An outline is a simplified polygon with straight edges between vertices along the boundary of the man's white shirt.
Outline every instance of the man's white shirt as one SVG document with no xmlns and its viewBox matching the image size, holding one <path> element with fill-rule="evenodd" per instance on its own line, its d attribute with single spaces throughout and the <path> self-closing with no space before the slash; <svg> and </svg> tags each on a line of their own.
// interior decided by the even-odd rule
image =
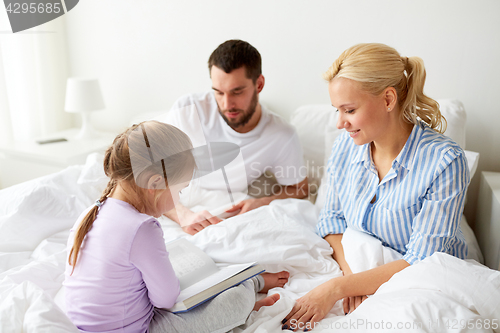
<svg viewBox="0 0 500 333">
<path fill-rule="evenodd" d="M 306 174 L 300 142 L 295 129 L 279 116 L 262 106 L 262 115 L 256 127 L 247 133 L 239 133 L 232 129 L 224 120 L 220 114 L 213 92 L 209 91 L 205 93 L 185 95 L 178 99 L 167 114 L 154 118 L 175 126 L 190 136 L 194 148 L 206 145 L 212 142 L 230 142 L 239 146 L 241 150 L 239 155 L 231 162 L 224 167 L 231 190 L 241 192 L 246 191 L 249 185 L 267 170 L 272 171 L 280 185 L 295 185 L 304 179 Z M 200 179 L 200 187 L 209 190 L 226 190 L 227 186 L 221 170 L 217 170 L 212 173 Z"/>
</svg>

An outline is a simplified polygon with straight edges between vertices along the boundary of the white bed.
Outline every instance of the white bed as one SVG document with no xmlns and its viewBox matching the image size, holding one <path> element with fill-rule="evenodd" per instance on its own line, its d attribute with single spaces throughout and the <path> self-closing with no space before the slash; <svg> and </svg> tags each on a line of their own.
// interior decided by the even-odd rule
<svg viewBox="0 0 500 333">
<path fill-rule="evenodd" d="M 89 155 L 86 165 L 72 166 L 58 173 L 21 184 L 0 191 L 0 317 L 0 332 L 78 332 L 63 312 L 64 302 L 62 285 L 66 255 L 65 246 L 69 230 L 82 210 L 89 206 L 99 195 L 106 181 L 102 171 L 102 155 Z M 344 316 L 340 301 L 313 332 L 403 331 L 408 332 L 500 332 L 500 273 L 479 264 L 482 260 L 474 235 L 464 219 L 462 226 L 469 244 L 469 260 L 460 260 L 445 254 L 438 253 L 398 273 L 350 315 Z M 315 225 L 323 197 L 321 186 L 316 204 L 306 200 L 281 200 L 238 217 L 231 218 L 192 236 L 185 235 L 176 224 L 166 218 L 161 220 L 166 240 L 185 237 L 204 250 L 216 261 L 228 263 L 259 261 L 269 272 L 287 270 L 292 274 L 289 283 L 283 288 L 272 289 L 270 293 L 279 292 L 282 297 L 275 305 L 251 314 L 245 326 L 233 330 L 237 332 L 281 332 L 281 321 L 290 310 L 295 300 L 326 280 L 341 274 L 337 264 L 333 261 L 329 244 L 315 234 Z M 323 169 L 325 154 L 336 135 L 334 114 L 327 105 L 304 106 L 295 112 L 291 120 L 298 130 L 313 183 L 319 184 L 322 174 L 313 172 Z M 347 260 L 355 272 L 376 266 L 399 257 L 394 252 L 383 247 L 375 239 L 349 230 L 344 236 L 344 244 Z M 465 112 L 460 102 L 452 101 L 440 101 L 448 119 L 449 134 L 464 147 L 465 139 Z M 468 152 L 470 169 L 477 165 L 478 153 Z M 200 191 L 200 195 L 215 198 L 225 193 Z"/>
</svg>

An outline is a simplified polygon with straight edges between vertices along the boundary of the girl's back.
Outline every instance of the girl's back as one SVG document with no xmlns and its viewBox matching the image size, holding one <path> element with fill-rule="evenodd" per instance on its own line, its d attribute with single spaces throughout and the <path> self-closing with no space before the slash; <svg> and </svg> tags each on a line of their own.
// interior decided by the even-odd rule
<svg viewBox="0 0 500 333">
<path fill-rule="evenodd" d="M 179 292 L 179 285 L 169 261 L 163 238 L 163 233 L 157 220 L 150 216 L 140 213 L 130 204 L 120 200 L 108 198 L 101 207 L 92 227 L 86 236 L 81 248 L 77 266 L 72 274 L 73 266 L 67 264 L 65 281 L 67 314 L 75 325 L 85 331 L 128 331 L 133 332 L 146 331 L 153 314 L 153 305 L 159 307 L 172 307 Z M 72 249 L 75 230 L 79 220 L 68 239 L 68 249 Z"/>
</svg>

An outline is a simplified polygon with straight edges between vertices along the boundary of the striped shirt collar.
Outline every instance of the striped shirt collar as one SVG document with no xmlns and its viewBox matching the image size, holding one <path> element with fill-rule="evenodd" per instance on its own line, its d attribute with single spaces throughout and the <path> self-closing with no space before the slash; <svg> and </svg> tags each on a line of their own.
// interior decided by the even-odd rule
<svg viewBox="0 0 500 333">
<path fill-rule="evenodd" d="M 414 126 L 403 148 L 396 158 L 392 164 L 392 169 L 397 170 L 401 167 L 407 169 L 405 170 L 410 170 L 410 166 L 412 165 L 413 161 L 414 152 L 416 148 L 416 142 L 418 142 L 425 129 L 425 123 L 420 122 Z M 363 163 L 364 167 L 369 170 L 374 167 L 371 156 L 371 148 L 370 150 L 371 142 L 363 145 L 358 148 L 356 154 L 353 158 L 351 164 Z"/>
</svg>

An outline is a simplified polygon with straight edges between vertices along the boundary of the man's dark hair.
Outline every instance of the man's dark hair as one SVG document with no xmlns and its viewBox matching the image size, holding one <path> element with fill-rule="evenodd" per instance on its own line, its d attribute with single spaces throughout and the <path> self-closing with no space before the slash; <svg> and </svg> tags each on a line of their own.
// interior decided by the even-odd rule
<svg viewBox="0 0 500 333">
<path fill-rule="evenodd" d="M 227 73 L 244 66 L 246 70 L 246 76 L 251 79 L 255 83 L 257 79 L 262 73 L 261 66 L 261 57 L 259 51 L 247 42 L 240 40 L 228 40 L 217 47 L 210 56 L 208 62 L 209 72 L 214 65 Z"/>
</svg>

